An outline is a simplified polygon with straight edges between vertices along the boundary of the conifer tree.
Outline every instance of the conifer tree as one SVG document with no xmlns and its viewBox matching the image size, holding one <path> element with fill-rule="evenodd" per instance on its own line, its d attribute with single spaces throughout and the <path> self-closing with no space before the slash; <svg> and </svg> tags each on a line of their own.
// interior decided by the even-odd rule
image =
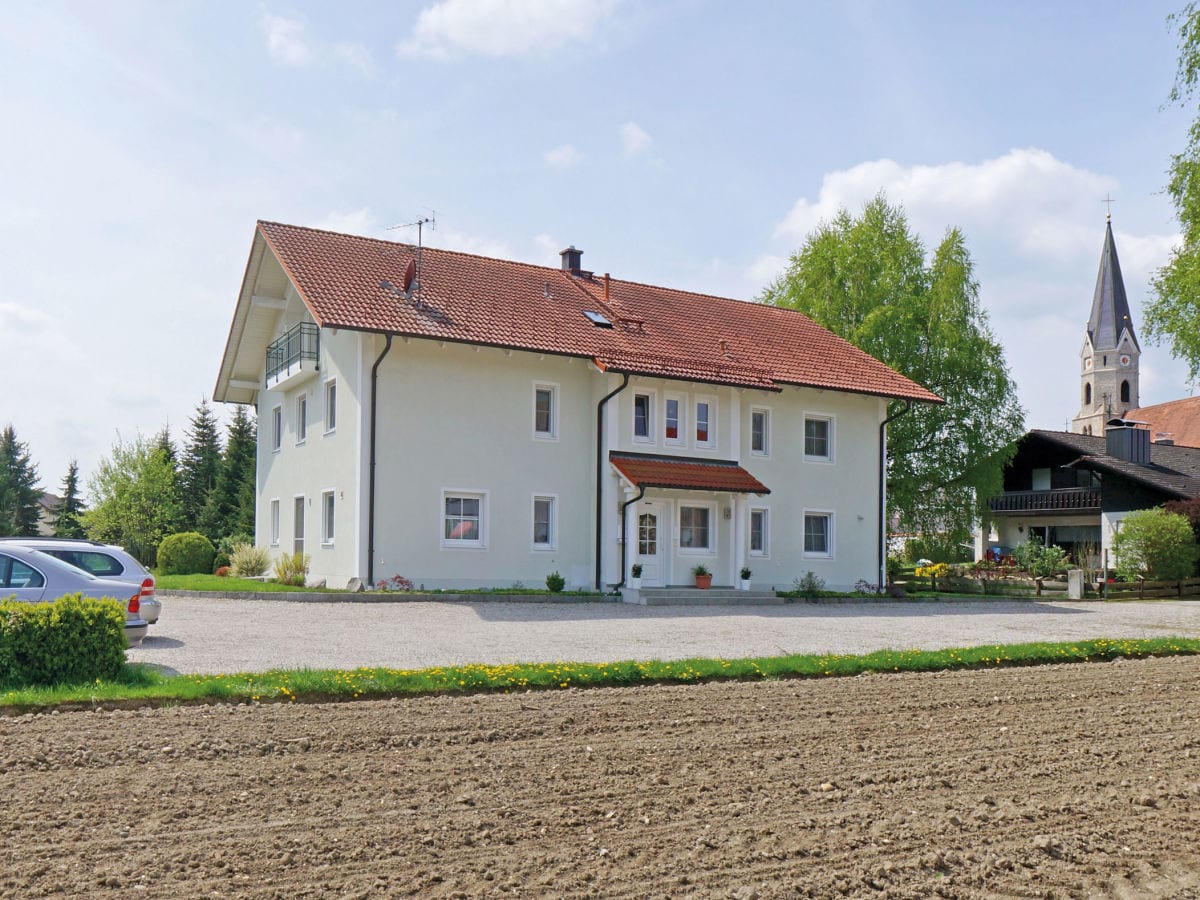
<svg viewBox="0 0 1200 900">
<path fill-rule="evenodd" d="M 190 423 L 179 468 L 178 483 L 181 497 L 182 523 L 183 530 L 200 530 L 200 520 L 210 496 L 215 487 L 221 463 L 222 452 L 217 430 L 217 421 L 207 400 L 203 397 Z"/>
<path fill-rule="evenodd" d="M 84 509 L 84 505 L 80 496 L 77 461 L 73 459 L 63 480 L 62 497 L 55 509 L 52 524 L 55 536 L 67 538 L 84 538 L 84 530 L 79 518 Z"/>
<path fill-rule="evenodd" d="M 9 423 L 0 434 L 0 535 L 37 535 L 38 529 L 41 490 L 39 486 L 36 466 L 32 462 L 27 445 L 17 439 L 13 426 Z"/>
<path fill-rule="evenodd" d="M 254 513 L 256 470 L 256 428 L 254 420 L 247 414 L 245 406 L 238 405 L 228 427 L 226 445 L 215 487 L 211 494 L 201 517 L 199 530 L 215 542 L 222 538 L 241 533 L 254 536 Z"/>
</svg>

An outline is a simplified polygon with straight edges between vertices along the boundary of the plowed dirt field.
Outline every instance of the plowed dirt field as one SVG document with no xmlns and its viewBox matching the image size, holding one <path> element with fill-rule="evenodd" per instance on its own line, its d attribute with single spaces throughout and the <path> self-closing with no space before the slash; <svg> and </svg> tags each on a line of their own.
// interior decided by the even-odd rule
<svg viewBox="0 0 1200 900">
<path fill-rule="evenodd" d="M 1177 658 L 936 675 L 876 675 L 840 680 L 634 688 L 315 705 L 224 706 L 82 712 L 0 718 L 0 896 L 220 897 L 563 896 L 1200 897 L 1200 659 Z"/>
</svg>

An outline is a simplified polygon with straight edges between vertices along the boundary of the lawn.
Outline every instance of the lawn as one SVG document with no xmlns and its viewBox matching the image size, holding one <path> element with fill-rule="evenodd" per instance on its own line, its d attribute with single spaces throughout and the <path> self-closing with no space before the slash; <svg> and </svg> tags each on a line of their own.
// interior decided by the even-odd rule
<svg viewBox="0 0 1200 900">
<path fill-rule="evenodd" d="M 191 575 L 156 575 L 156 587 L 160 590 L 177 590 L 235 592 L 341 592 L 336 589 L 300 587 L 273 582 L 227 576 L 193 574 Z"/>
</svg>

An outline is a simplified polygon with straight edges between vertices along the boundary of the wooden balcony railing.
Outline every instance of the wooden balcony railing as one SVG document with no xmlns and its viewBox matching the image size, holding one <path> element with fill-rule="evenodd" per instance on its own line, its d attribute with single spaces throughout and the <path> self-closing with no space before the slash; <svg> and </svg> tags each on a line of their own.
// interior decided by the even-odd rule
<svg viewBox="0 0 1200 900">
<path fill-rule="evenodd" d="M 1101 504 L 1100 490 L 1096 488 L 1069 488 L 1065 489 L 1031 491 L 1010 491 L 989 500 L 989 506 L 994 513 L 1009 513 L 1090 512 L 1100 510 Z"/>
</svg>

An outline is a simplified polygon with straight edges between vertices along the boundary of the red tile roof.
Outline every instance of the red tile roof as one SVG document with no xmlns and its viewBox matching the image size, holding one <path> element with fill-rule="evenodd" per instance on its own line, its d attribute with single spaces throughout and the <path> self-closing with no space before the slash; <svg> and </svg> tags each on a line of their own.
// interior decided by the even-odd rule
<svg viewBox="0 0 1200 900">
<path fill-rule="evenodd" d="M 1123 415 L 1125 419 L 1147 424 L 1152 432 L 1151 441 L 1158 441 L 1160 436 L 1174 441 L 1174 444 L 1191 447 L 1200 447 L 1200 397 L 1189 397 L 1177 400 L 1142 408 L 1130 410 Z"/>
<path fill-rule="evenodd" d="M 733 461 L 658 456 L 614 451 L 609 453 L 612 465 L 634 486 L 692 490 L 769 494 L 770 490 L 746 470 Z"/>
<path fill-rule="evenodd" d="M 789 384 L 932 402 L 941 398 L 794 311 L 612 278 L 606 294 L 604 278 L 574 276 L 559 269 L 428 248 L 423 252 L 423 310 L 379 286 L 385 280 L 398 285 L 417 249 L 410 245 L 261 221 L 257 226 L 319 325 L 413 336 L 590 358 L 612 371 L 769 389 Z M 586 309 L 603 314 L 615 327 L 597 328 L 582 315 Z"/>
</svg>

